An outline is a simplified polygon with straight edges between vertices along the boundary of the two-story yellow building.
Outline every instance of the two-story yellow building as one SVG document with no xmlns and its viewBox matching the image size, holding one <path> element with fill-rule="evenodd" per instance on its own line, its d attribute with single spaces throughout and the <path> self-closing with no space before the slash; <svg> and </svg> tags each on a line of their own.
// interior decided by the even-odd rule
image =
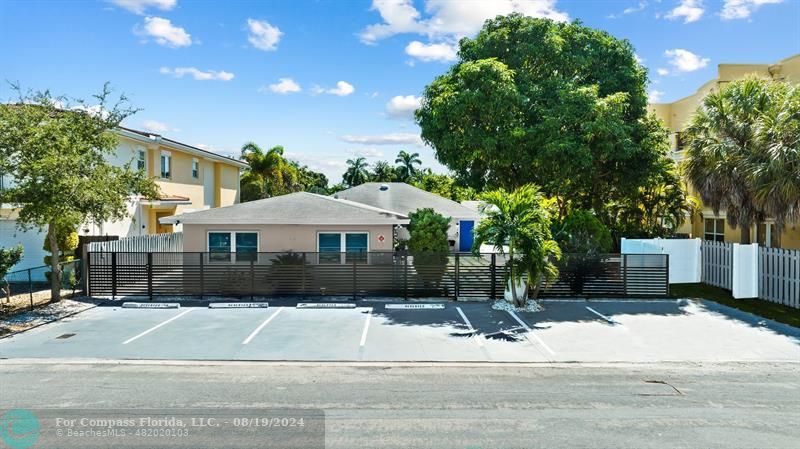
<svg viewBox="0 0 800 449">
<path fill-rule="evenodd" d="M 693 94 L 671 103 L 658 103 L 649 105 L 649 109 L 659 117 L 670 131 L 670 145 L 673 158 L 680 163 L 685 157 L 681 133 L 688 125 L 692 115 L 707 94 L 722 87 L 727 83 L 751 75 L 800 84 L 800 55 L 796 55 L 772 64 L 719 64 L 717 77 L 704 84 Z M 697 216 L 690 217 L 677 232 L 709 240 L 739 242 L 741 237 L 740 230 L 730 226 L 723 211 L 715 215 L 711 208 L 704 206 Z M 800 223 L 789 223 L 780 234 L 776 231 L 774 221 L 768 220 L 753 225 L 751 229 L 751 241 L 766 246 L 800 249 Z"/>
<path fill-rule="evenodd" d="M 130 163 L 131 168 L 145 170 L 150 177 L 154 179 L 162 194 L 158 200 L 130 199 L 127 217 L 120 221 L 83 225 L 78 231 L 80 235 L 101 235 L 127 237 L 178 231 L 181 226 L 164 225 L 159 223 L 159 219 L 173 215 L 236 204 L 240 198 L 240 171 L 247 167 L 246 163 L 167 138 L 157 134 L 120 127 L 116 132 L 119 141 L 115 152 L 107 157 L 110 163 L 120 166 Z M 10 204 L 0 205 L 0 247 L 9 247 L 22 244 L 25 251 L 25 258 L 13 269 L 21 269 L 42 265 L 44 230 L 19 231 L 16 227 L 17 210 Z M 7 173 L 0 181 L 0 188 L 14 184 L 13 176 Z"/>
</svg>

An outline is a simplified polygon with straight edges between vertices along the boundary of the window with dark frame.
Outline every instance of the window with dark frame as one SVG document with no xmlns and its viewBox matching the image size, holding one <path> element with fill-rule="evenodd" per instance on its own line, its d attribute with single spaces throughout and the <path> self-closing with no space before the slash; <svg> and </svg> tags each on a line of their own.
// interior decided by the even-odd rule
<svg viewBox="0 0 800 449">
<path fill-rule="evenodd" d="M 161 178 L 167 179 L 171 179 L 171 155 L 163 153 L 162 152 L 160 161 L 161 163 Z"/>
<path fill-rule="evenodd" d="M 706 218 L 704 221 L 704 240 L 708 240 L 720 242 L 724 242 L 725 240 L 724 236 L 725 224 L 725 220 L 721 218 Z"/>
<path fill-rule="evenodd" d="M 195 159 L 193 159 L 192 164 L 192 178 L 197 179 L 199 178 L 199 161 Z"/>
<path fill-rule="evenodd" d="M 146 153 L 143 149 L 138 151 L 137 164 L 137 169 L 140 170 L 146 170 Z"/>
</svg>

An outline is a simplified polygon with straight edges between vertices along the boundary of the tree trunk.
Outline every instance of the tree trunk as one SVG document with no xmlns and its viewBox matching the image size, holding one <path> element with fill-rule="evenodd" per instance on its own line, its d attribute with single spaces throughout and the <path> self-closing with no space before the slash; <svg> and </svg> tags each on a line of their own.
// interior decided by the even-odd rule
<svg viewBox="0 0 800 449">
<path fill-rule="evenodd" d="M 11 296 L 10 285 L 8 282 L 4 287 L 0 288 L 5 295 L 6 297 L 6 303 L 9 304 L 11 300 Z"/>
<path fill-rule="evenodd" d="M 62 270 L 59 261 L 59 252 L 58 239 L 56 234 L 57 230 L 56 224 L 53 221 L 48 226 L 48 232 L 47 236 L 50 248 L 51 255 L 50 260 L 51 274 L 50 278 L 51 284 L 51 300 L 56 301 L 61 301 L 61 288 Z"/>
<path fill-rule="evenodd" d="M 541 289 L 542 274 L 538 274 L 536 282 L 532 293 L 532 298 L 534 301 L 538 301 L 538 297 Z"/>
<path fill-rule="evenodd" d="M 750 244 L 751 242 L 750 231 L 750 226 L 748 225 L 746 226 L 742 225 L 740 229 L 741 236 L 740 241 L 741 244 Z"/>
</svg>

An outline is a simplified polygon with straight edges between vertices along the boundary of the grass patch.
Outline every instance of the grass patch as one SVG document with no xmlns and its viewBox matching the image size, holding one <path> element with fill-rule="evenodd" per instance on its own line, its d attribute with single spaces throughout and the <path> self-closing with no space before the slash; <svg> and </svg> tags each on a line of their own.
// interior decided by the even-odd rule
<svg viewBox="0 0 800 449">
<path fill-rule="evenodd" d="M 685 298 L 700 298 L 709 300 L 734 308 L 796 327 L 800 328 L 800 310 L 783 305 L 759 299 L 734 299 L 729 291 L 724 289 L 700 283 L 695 284 L 676 284 L 670 285 L 670 293 L 672 297 Z"/>
</svg>

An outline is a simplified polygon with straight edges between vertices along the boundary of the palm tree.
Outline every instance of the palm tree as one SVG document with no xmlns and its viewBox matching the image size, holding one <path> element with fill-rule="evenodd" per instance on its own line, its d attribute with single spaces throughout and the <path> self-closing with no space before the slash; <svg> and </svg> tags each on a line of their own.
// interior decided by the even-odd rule
<svg viewBox="0 0 800 449">
<path fill-rule="evenodd" d="M 534 284 L 534 299 L 538 297 L 541 281 L 551 282 L 559 275 L 555 262 L 560 259 L 561 252 L 550 232 L 550 218 L 543 204 L 543 198 L 537 186 L 528 184 L 512 192 L 501 189 L 484 193 L 480 198 L 483 202 L 480 212 L 486 216 L 476 227 L 473 251 L 477 252 L 482 244 L 492 244 L 498 252 L 503 253 L 508 250 L 508 275 L 514 304 L 519 307 L 524 307 L 524 297 L 518 295 L 516 284 L 524 278 L 527 291 Z"/>
<path fill-rule="evenodd" d="M 367 169 L 368 165 L 364 157 L 358 157 L 355 159 L 348 159 L 347 162 L 348 167 L 343 176 L 344 182 L 351 187 L 362 184 L 367 181 L 368 177 Z"/>
<path fill-rule="evenodd" d="M 370 179 L 375 182 L 393 182 L 396 178 L 396 172 L 395 168 L 390 165 L 387 161 L 379 161 L 374 163 Z"/>
<path fill-rule="evenodd" d="M 788 147 L 776 142 L 770 136 L 771 119 L 791 115 L 791 108 L 786 105 L 776 107 L 774 82 L 756 78 L 746 78 L 730 83 L 718 91 L 707 94 L 693 117 L 686 134 L 688 147 L 686 165 L 686 173 L 703 201 L 717 213 L 724 208 L 732 228 L 741 227 L 741 243 L 750 243 L 750 227 L 769 212 L 776 215 L 776 222 L 798 211 L 790 205 L 798 205 L 800 188 L 797 178 L 797 108 L 794 114 L 794 137 L 786 140 Z M 770 178 L 770 168 L 786 167 L 794 152 L 795 168 L 785 171 L 778 179 Z"/>
<path fill-rule="evenodd" d="M 421 166 L 422 162 L 419 158 L 419 153 L 409 153 L 401 149 L 394 163 L 398 164 L 397 171 L 399 174 L 401 179 L 405 182 L 412 178 L 417 172 L 416 164 Z"/>
<path fill-rule="evenodd" d="M 242 202 L 284 194 L 298 190 L 298 171 L 291 163 L 284 158 L 284 148 L 280 146 L 275 146 L 264 152 L 260 146 L 253 142 L 248 142 L 242 146 L 240 158 L 249 164 L 249 168 L 242 176 Z"/>
</svg>

